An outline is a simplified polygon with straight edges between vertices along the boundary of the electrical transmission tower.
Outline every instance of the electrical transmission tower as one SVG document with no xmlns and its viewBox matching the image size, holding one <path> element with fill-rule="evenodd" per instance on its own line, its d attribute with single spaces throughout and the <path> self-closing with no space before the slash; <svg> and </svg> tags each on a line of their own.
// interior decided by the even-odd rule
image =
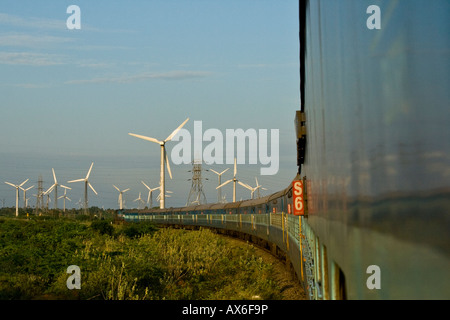
<svg viewBox="0 0 450 320">
<path fill-rule="evenodd" d="M 186 205 L 187 206 L 195 204 L 206 204 L 207 202 L 205 194 L 203 190 L 202 179 L 201 172 L 202 174 L 202 162 L 195 160 L 192 163 L 193 167 L 192 171 L 193 175 L 192 179 L 187 179 L 192 181 L 192 185 L 191 188 Z"/>
<path fill-rule="evenodd" d="M 38 181 L 38 185 L 36 197 L 36 207 L 35 205 L 36 214 L 38 214 L 40 209 L 41 210 L 42 210 L 44 205 L 43 204 L 43 182 L 42 175 L 40 175 Z"/>
</svg>

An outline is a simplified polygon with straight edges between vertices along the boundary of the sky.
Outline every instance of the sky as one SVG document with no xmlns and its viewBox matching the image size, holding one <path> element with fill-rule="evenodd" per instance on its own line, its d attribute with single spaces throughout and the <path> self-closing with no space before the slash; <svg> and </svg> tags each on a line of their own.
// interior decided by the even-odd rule
<svg viewBox="0 0 450 320">
<path fill-rule="evenodd" d="M 147 191 L 141 179 L 153 188 L 159 186 L 160 168 L 160 148 L 157 144 L 132 137 L 127 133 L 135 133 L 163 140 L 186 119 L 190 119 L 184 127 L 193 135 L 195 121 L 201 121 L 203 130 L 217 129 L 225 135 L 226 129 L 279 129 L 279 171 L 273 175 L 260 175 L 261 163 L 249 164 L 249 159 L 237 168 L 238 179 L 252 186 L 256 185 L 255 176 L 264 188 L 263 196 L 288 187 L 297 172 L 294 117 L 300 103 L 299 84 L 298 0 L 243 0 L 97 1 L 49 1 L 1 0 L 0 8 L 0 206 L 15 206 L 15 190 L 3 181 L 18 184 L 29 178 L 24 187 L 36 186 L 41 174 L 45 190 L 53 184 L 53 167 L 59 183 L 69 186 L 67 207 L 77 207 L 84 194 L 83 183 L 66 184 L 68 180 L 84 178 L 93 161 L 94 165 L 89 179 L 99 196 L 89 193 L 89 206 L 118 209 L 118 193 L 112 185 L 131 190 L 124 194 L 126 208 L 136 207 L 139 193 L 146 199 Z M 166 198 L 166 207 L 185 206 L 191 186 L 192 164 L 173 164 L 171 160 L 172 180 L 166 172 L 166 189 L 173 191 L 172 198 Z M 232 163 L 203 165 L 203 187 L 209 204 L 217 201 L 217 176 L 207 169 L 221 171 L 230 168 L 222 177 L 222 182 L 232 178 Z M 71 4 L 80 7 L 80 29 L 69 29 L 66 22 L 73 14 L 66 11 Z M 250 191 L 238 186 L 237 200 L 250 198 Z M 228 184 L 222 191 L 228 201 L 232 200 L 232 184 Z M 168 155 L 178 142 L 172 141 L 166 144 Z M 27 197 L 37 192 L 34 187 L 27 193 Z M 34 206 L 37 198 L 31 197 L 30 204 Z"/>
</svg>

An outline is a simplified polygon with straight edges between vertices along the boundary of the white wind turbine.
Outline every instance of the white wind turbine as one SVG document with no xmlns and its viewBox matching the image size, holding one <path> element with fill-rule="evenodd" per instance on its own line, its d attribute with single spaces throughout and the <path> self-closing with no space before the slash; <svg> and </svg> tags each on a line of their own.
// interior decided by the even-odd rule
<svg viewBox="0 0 450 320">
<path fill-rule="evenodd" d="M 84 212 L 87 213 L 88 203 L 88 185 L 97 196 L 98 194 L 88 180 L 90 174 L 94 163 L 92 161 L 92 163 L 88 172 L 85 178 L 69 181 L 68 182 L 68 183 L 81 182 L 85 182 L 85 191 L 84 208 Z"/>
<path fill-rule="evenodd" d="M 255 177 L 256 182 L 256 186 L 254 187 L 249 186 L 251 185 L 245 184 L 245 187 L 251 191 L 251 199 L 254 199 L 254 192 L 257 191 L 258 191 L 258 198 L 260 198 L 260 189 L 266 190 L 268 189 L 264 188 L 260 185 L 259 184 L 257 178 Z"/>
<path fill-rule="evenodd" d="M 209 170 L 218 175 L 218 186 L 222 185 L 221 184 L 221 178 L 222 174 L 223 174 L 228 170 L 230 169 L 228 168 L 226 169 L 220 173 L 212 169 L 209 169 Z M 222 198 L 221 191 L 221 189 L 218 189 L 218 203 L 220 203 Z"/>
<path fill-rule="evenodd" d="M 16 188 L 16 218 L 18 215 L 18 210 L 19 194 L 19 188 L 25 184 L 29 179 L 26 179 L 25 181 L 18 185 L 13 184 L 9 182 L 4 182 L 7 184 L 15 188 Z"/>
<path fill-rule="evenodd" d="M 54 169 L 52 168 L 53 175 L 54 179 L 54 183 L 48 190 L 44 192 L 44 195 L 47 194 L 51 193 L 54 189 L 55 193 L 54 204 L 54 209 L 56 209 L 58 208 L 57 204 L 57 200 L 59 199 L 57 194 L 57 190 L 58 186 L 60 186 L 66 189 L 70 189 L 72 188 L 59 184 L 57 181 Z"/>
<path fill-rule="evenodd" d="M 141 209 L 141 204 L 145 204 L 146 203 L 142 200 L 141 196 L 141 192 L 140 191 L 139 196 L 138 198 L 134 200 L 134 202 L 138 202 L 138 209 Z"/>
<path fill-rule="evenodd" d="M 160 187 L 150 188 L 146 183 L 145 185 L 144 181 L 141 181 L 144 186 L 149 190 L 147 202 L 147 206 L 148 204 L 150 209 L 152 208 L 152 192 L 158 189 L 160 189 Z"/>
<path fill-rule="evenodd" d="M 24 198 L 24 208 L 27 208 L 27 200 L 26 195 L 27 191 L 33 188 L 34 186 L 34 185 L 28 188 L 26 188 L 26 189 L 21 186 L 18 187 L 22 190 L 23 190 Z"/>
<path fill-rule="evenodd" d="M 256 186 L 258 190 L 257 189 L 258 193 L 258 198 L 260 198 L 261 197 L 260 190 L 269 190 L 266 188 L 262 187 L 262 185 L 259 185 L 257 178 L 256 176 L 255 178 L 256 182 Z"/>
<path fill-rule="evenodd" d="M 160 181 L 160 185 L 162 197 L 160 197 L 160 208 L 163 209 L 165 208 L 165 160 L 167 163 L 167 167 L 171 180 L 172 176 L 169 161 L 165 149 L 165 144 L 173 138 L 186 123 L 189 119 L 188 117 L 183 123 L 168 136 L 165 140 L 161 141 L 157 140 L 157 139 L 145 136 L 129 133 L 129 135 L 145 140 L 159 144 L 161 147 L 161 164 Z"/>
<path fill-rule="evenodd" d="M 120 210 L 124 209 L 123 208 L 123 193 L 124 193 L 130 190 L 130 188 L 128 188 L 124 190 L 121 191 L 117 186 L 113 185 L 113 187 L 119 191 L 119 195 L 118 200 Z"/>
<path fill-rule="evenodd" d="M 243 186 L 247 188 L 247 184 L 243 183 L 236 178 L 237 170 L 236 161 L 236 157 L 234 160 L 234 175 L 233 179 L 231 179 L 223 183 L 216 188 L 217 189 L 221 188 L 222 187 L 231 182 L 233 182 L 233 202 L 236 202 L 236 183 L 238 183 Z"/>
<path fill-rule="evenodd" d="M 68 197 L 67 196 L 67 189 L 72 189 L 70 188 L 62 185 L 60 186 L 64 188 L 64 195 L 60 196 L 58 199 L 64 198 L 63 203 L 63 212 L 65 212 L 66 208 L 66 203 L 65 205 L 66 199 L 70 201 L 72 200 Z"/>
</svg>

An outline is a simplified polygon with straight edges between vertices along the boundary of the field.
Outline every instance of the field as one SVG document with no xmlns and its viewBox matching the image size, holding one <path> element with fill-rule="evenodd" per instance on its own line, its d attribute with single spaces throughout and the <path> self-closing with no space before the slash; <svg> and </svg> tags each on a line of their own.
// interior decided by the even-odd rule
<svg viewBox="0 0 450 320">
<path fill-rule="evenodd" d="M 178 230 L 165 228 L 159 229 L 149 223 L 115 225 L 109 220 L 100 219 L 89 221 L 49 217 L 40 217 L 32 216 L 28 218 L 0 218 L 0 300 L 23 299 L 140 300 L 145 299 L 154 300 L 269 299 L 283 299 L 282 290 L 279 280 L 272 264 L 258 255 L 255 248 L 248 244 L 234 245 L 227 239 L 219 236 L 206 229 L 195 231 Z M 81 289 L 69 290 L 66 282 L 71 275 L 65 272 L 70 265 L 79 266 Z"/>
</svg>

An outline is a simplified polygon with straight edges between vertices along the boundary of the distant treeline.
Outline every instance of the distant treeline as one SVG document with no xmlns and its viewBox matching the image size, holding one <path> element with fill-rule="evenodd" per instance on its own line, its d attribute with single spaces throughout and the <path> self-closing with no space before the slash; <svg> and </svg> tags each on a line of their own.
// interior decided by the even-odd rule
<svg viewBox="0 0 450 320">
<path fill-rule="evenodd" d="M 19 208 L 19 217 L 42 216 L 62 217 L 75 218 L 82 220 L 96 219 L 97 218 L 111 219 L 114 217 L 115 211 L 114 209 L 105 209 L 99 208 L 94 206 L 87 209 L 87 213 L 85 215 L 84 209 L 66 209 L 65 212 L 61 209 L 43 209 L 37 210 L 34 208 Z M 16 210 L 15 207 L 4 207 L 0 209 L 0 217 L 15 217 Z"/>
</svg>

